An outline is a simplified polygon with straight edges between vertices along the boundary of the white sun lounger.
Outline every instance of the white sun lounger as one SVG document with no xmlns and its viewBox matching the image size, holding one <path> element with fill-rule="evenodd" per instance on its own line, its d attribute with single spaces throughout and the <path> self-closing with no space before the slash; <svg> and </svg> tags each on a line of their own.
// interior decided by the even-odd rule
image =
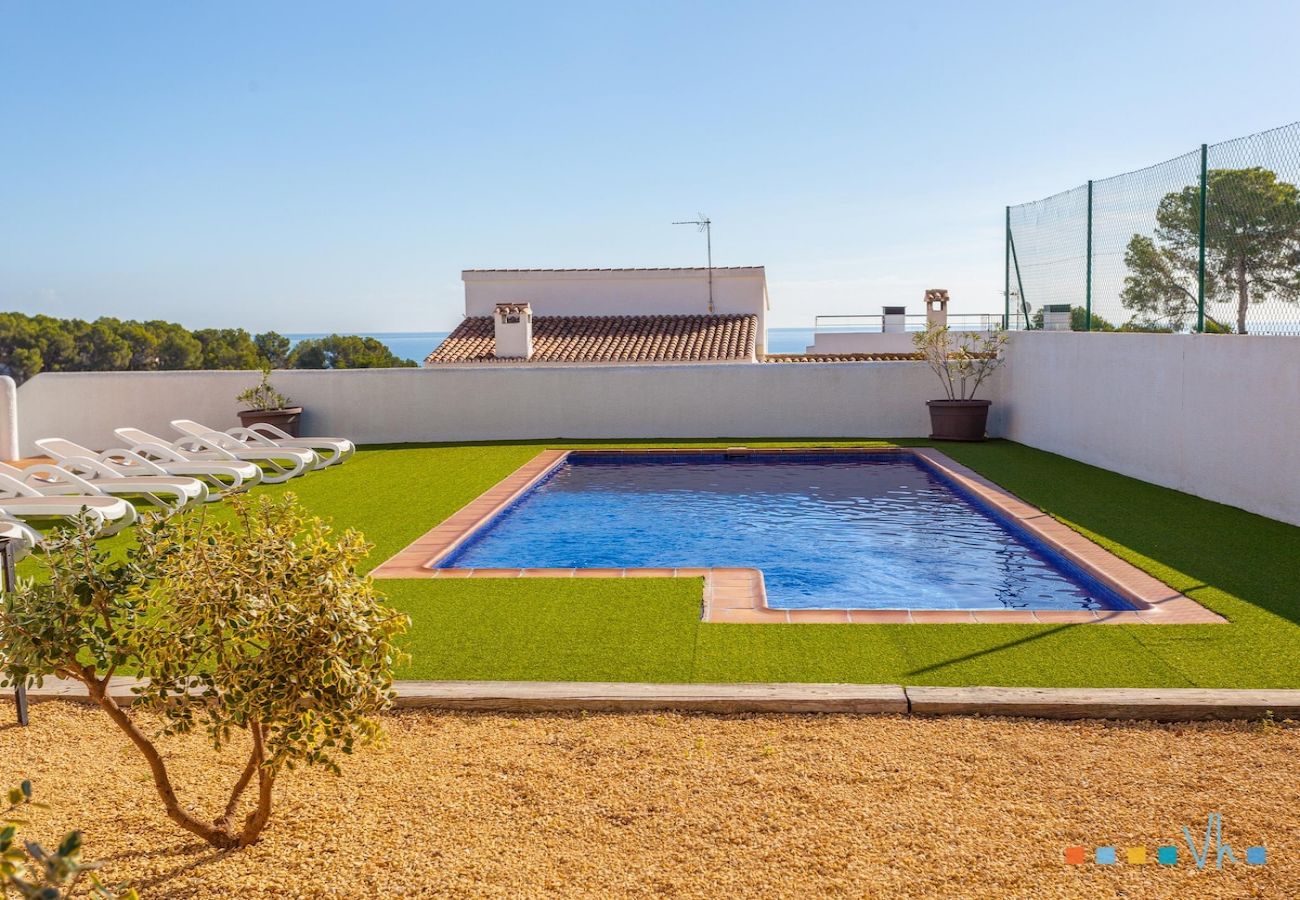
<svg viewBox="0 0 1300 900">
<path fill-rule="evenodd" d="M 88 515 L 100 536 L 112 535 L 133 523 L 139 518 L 135 507 L 123 499 L 104 495 L 44 495 L 21 481 L 0 473 L 0 517 L 27 520 L 37 518 L 63 518 L 72 520 L 84 514 Z"/>
<path fill-rule="evenodd" d="M 210 439 L 232 452 L 238 448 L 297 448 L 311 450 L 316 454 L 317 460 L 313 468 L 320 469 L 346 461 L 355 451 L 355 444 L 348 439 L 316 436 L 295 438 L 283 430 L 268 423 L 255 423 L 245 427 L 234 427 L 223 432 L 188 419 L 172 420 L 171 425 L 184 435 Z"/>
<path fill-rule="evenodd" d="M 136 497 L 151 503 L 168 515 L 208 499 L 208 489 L 203 483 L 193 478 L 160 476 L 124 476 L 112 475 L 100 478 L 93 482 L 57 465 L 37 464 L 20 469 L 0 462 L 0 473 L 21 481 L 44 495 L 101 495 Z"/>
<path fill-rule="evenodd" d="M 199 480 L 209 487 L 209 502 L 220 500 L 222 492 L 250 486 L 262 481 L 262 470 L 254 464 L 232 459 L 221 462 L 197 462 L 188 460 L 174 453 L 149 459 L 128 449 L 115 449 L 97 452 L 63 438 L 45 438 L 36 441 L 36 445 L 58 462 L 60 466 L 93 482 L 103 478 L 188 476 Z"/>
<path fill-rule="evenodd" d="M 42 540 L 41 534 L 26 524 L 16 519 L 0 518 L 0 538 L 6 538 L 16 543 L 15 561 L 22 558 L 36 545 Z"/>
<path fill-rule="evenodd" d="M 221 462 L 242 461 L 257 464 L 262 470 L 262 482 L 269 484 L 281 483 L 303 474 L 315 464 L 316 457 L 311 451 L 294 448 L 260 449 L 247 448 L 236 451 L 228 450 L 205 438 L 197 437 L 186 437 L 173 442 L 136 428 L 122 427 L 115 430 L 115 434 L 122 440 L 128 443 L 133 451 L 151 459 L 174 455 L 189 461 L 202 462 Z"/>
</svg>

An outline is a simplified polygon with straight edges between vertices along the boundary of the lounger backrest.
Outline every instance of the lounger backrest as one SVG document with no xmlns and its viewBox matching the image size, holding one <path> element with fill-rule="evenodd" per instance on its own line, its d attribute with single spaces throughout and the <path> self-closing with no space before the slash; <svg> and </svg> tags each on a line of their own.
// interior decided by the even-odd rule
<svg viewBox="0 0 1300 900">
<path fill-rule="evenodd" d="M 202 425 L 192 420 L 184 419 L 171 420 L 172 426 L 184 434 L 197 437 L 202 437 L 214 433 L 215 430 Z"/>
<path fill-rule="evenodd" d="M 75 456 L 95 458 L 97 454 L 85 447 L 69 440 L 61 438 L 46 438 L 35 441 L 37 446 L 56 459 L 62 459 Z"/>
<path fill-rule="evenodd" d="M 171 442 L 136 428 L 126 427 L 114 429 L 116 435 L 134 445 L 150 443 L 168 446 Z"/>
<path fill-rule="evenodd" d="M 243 442 L 218 429 L 212 429 L 192 420 L 181 419 L 172 421 L 171 425 L 186 438 L 198 438 L 229 450 L 241 447 Z"/>
</svg>

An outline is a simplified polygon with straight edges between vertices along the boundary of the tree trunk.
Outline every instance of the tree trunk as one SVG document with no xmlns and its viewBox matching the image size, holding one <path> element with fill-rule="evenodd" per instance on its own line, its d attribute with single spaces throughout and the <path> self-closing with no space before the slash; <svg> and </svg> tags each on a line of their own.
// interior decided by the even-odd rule
<svg viewBox="0 0 1300 900">
<path fill-rule="evenodd" d="M 271 812 L 274 777 L 265 766 L 265 751 L 264 747 L 265 729 L 260 723 L 252 722 L 251 729 L 254 744 L 253 757 L 257 762 L 258 794 L 257 805 L 254 811 L 246 818 L 244 828 L 238 839 L 238 846 L 242 847 L 250 845 L 256 841 L 269 820 Z"/>
<path fill-rule="evenodd" d="M 131 740 L 144 757 L 150 768 L 156 789 L 164 805 L 167 816 L 179 825 L 217 848 L 228 849 L 238 846 L 237 838 L 224 830 L 196 819 L 181 808 L 162 758 L 152 743 L 137 727 L 131 718 L 107 692 L 107 684 L 90 677 L 81 679 L 87 686 L 91 696 L 96 702 Z"/>
<path fill-rule="evenodd" d="M 1247 313 L 1249 305 L 1249 295 L 1247 278 L 1246 259 L 1242 256 L 1238 258 L 1236 268 L 1238 296 L 1237 333 L 1242 334 L 1247 334 Z"/>
</svg>

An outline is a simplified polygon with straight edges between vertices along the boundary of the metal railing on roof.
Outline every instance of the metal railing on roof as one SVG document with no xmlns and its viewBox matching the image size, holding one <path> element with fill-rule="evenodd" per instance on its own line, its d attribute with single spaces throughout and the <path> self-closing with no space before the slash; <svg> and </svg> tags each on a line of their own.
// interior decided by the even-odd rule
<svg viewBox="0 0 1300 900">
<path fill-rule="evenodd" d="M 885 316 L 878 314 L 859 315 L 820 315 L 815 317 L 814 331 L 818 333 L 883 333 Z M 1003 314 L 972 313 L 968 314 L 949 314 L 946 319 L 950 329 L 956 331 L 989 331 L 1003 328 Z M 904 315 L 904 330 L 910 332 L 925 331 L 928 322 L 926 314 Z"/>
</svg>

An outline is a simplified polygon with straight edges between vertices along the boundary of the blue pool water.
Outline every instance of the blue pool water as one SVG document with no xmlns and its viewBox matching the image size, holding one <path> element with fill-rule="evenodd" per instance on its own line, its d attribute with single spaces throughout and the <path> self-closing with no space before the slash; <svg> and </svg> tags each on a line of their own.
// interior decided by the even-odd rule
<svg viewBox="0 0 1300 900">
<path fill-rule="evenodd" d="M 1121 599 L 1026 534 L 1018 535 L 911 456 L 873 454 L 827 456 L 808 454 L 727 458 L 723 454 L 615 457 L 574 454 L 554 474 L 488 523 L 441 565 L 445 567 L 757 567 L 763 571 L 770 606 L 780 608 L 1043 609 L 1127 608 Z"/>
</svg>

